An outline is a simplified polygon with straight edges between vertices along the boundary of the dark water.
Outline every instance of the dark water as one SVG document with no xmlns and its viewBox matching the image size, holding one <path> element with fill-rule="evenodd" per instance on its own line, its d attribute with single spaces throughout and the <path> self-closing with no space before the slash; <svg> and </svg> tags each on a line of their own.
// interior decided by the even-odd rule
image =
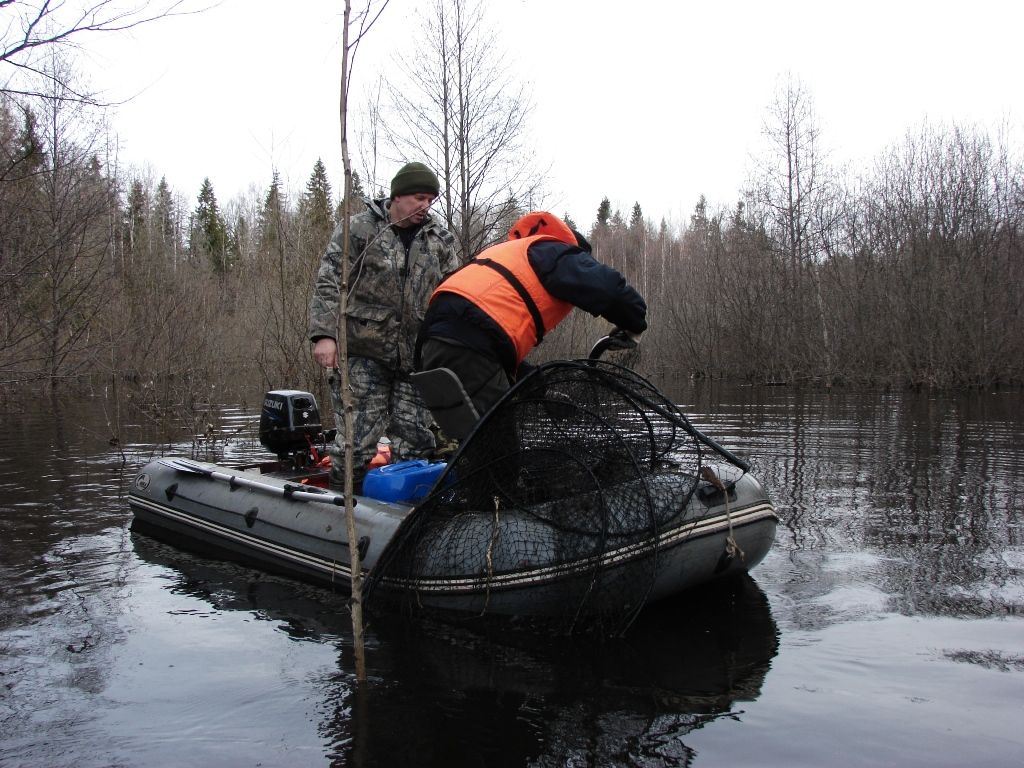
<svg viewBox="0 0 1024 768">
<path fill-rule="evenodd" d="M 110 447 L 103 402 L 35 403 L 6 409 L 0 434 L 0 765 L 5 766 L 733 766 L 1007 766 L 1024 764 L 1024 483 L 1024 417 L 1019 393 L 1000 393 L 954 398 L 899 393 L 807 394 L 778 388 L 678 394 L 697 425 L 752 461 L 783 517 L 774 549 L 750 578 L 705 589 L 647 611 L 623 640 L 598 644 L 505 634 L 492 637 L 444 626 L 405 627 L 378 620 L 367 631 L 368 684 L 355 687 L 349 621 L 343 597 L 237 566 L 195 557 L 132 533 L 124 493 L 135 469 L 162 446 L 138 424 L 120 428 L 124 448 Z M 217 419 L 218 435 L 251 424 L 251 415 L 229 410 Z M 222 449 L 230 455 L 254 450 L 237 434 Z M 189 452 L 193 443 L 187 434 L 175 450 Z"/>
</svg>

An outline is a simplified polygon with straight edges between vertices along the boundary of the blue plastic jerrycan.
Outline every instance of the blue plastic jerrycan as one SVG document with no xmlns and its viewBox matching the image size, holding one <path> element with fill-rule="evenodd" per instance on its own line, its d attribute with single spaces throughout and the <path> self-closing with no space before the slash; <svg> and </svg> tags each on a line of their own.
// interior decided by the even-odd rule
<svg viewBox="0 0 1024 768">
<path fill-rule="evenodd" d="M 390 464 L 369 470 L 363 480 L 362 495 L 382 501 L 414 504 L 426 497 L 439 477 L 447 467 L 447 462 L 431 462 L 421 459 L 415 459 Z"/>
</svg>

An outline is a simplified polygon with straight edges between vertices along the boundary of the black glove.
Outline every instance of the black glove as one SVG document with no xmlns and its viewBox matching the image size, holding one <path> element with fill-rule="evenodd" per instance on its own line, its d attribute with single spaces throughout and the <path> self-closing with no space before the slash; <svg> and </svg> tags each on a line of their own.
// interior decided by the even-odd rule
<svg viewBox="0 0 1024 768">
<path fill-rule="evenodd" d="M 640 334 L 627 331 L 627 330 L 615 327 L 608 335 L 609 342 L 607 348 L 614 350 L 622 350 L 635 348 L 639 344 L 640 338 Z"/>
</svg>

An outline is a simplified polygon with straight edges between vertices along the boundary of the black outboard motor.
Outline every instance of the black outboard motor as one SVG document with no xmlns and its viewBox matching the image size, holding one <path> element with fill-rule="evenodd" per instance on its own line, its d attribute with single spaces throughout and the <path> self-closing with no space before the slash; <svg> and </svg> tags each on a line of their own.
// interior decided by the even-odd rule
<svg viewBox="0 0 1024 768">
<path fill-rule="evenodd" d="M 259 436 L 261 444 L 283 460 L 291 454 L 308 452 L 311 440 L 316 440 L 322 433 L 322 426 L 319 412 L 314 396 L 310 393 L 296 390 L 276 390 L 265 393 L 260 419 Z"/>
</svg>

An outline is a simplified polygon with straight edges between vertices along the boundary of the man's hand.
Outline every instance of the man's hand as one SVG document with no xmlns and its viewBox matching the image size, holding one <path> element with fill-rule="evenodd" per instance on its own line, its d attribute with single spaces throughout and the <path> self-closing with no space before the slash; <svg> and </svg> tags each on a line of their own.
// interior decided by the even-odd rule
<svg viewBox="0 0 1024 768">
<path fill-rule="evenodd" d="M 325 337 L 320 339 L 314 344 L 313 351 L 314 360 L 322 367 L 328 369 L 337 367 L 337 345 L 335 340 L 329 337 Z"/>
<path fill-rule="evenodd" d="M 635 348 L 639 344 L 640 340 L 641 334 L 632 332 L 616 327 L 609 334 L 609 343 L 608 348 L 618 350 Z"/>
</svg>

